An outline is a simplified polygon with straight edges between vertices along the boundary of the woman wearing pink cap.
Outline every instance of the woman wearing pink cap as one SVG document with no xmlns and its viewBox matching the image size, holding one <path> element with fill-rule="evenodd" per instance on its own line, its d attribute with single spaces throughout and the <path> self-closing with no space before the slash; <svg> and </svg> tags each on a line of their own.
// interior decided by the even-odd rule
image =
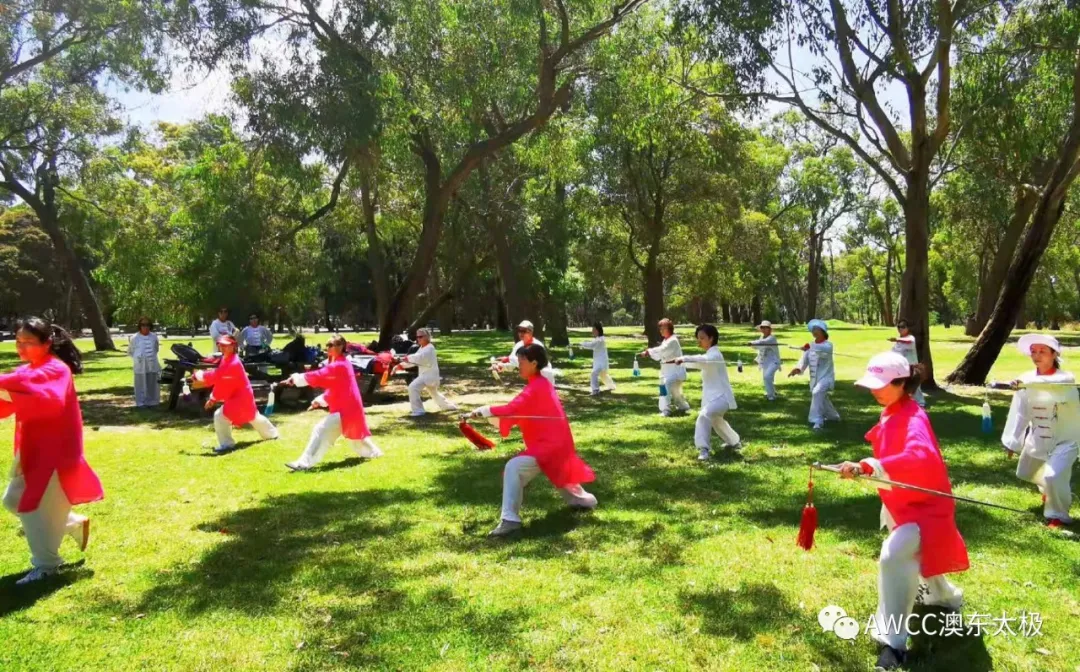
<svg viewBox="0 0 1080 672">
<path fill-rule="evenodd" d="M 1020 453 L 1016 474 L 1018 478 L 1036 484 L 1043 495 L 1046 524 L 1056 528 L 1074 522 L 1069 513 L 1072 500 L 1071 475 L 1078 452 L 1077 441 L 1080 436 L 1080 399 L 1073 374 L 1060 370 L 1060 345 L 1055 337 L 1038 334 L 1027 334 L 1018 341 L 1018 349 L 1022 354 L 1030 356 L 1036 368 L 1012 382 L 1018 389 L 1013 398 L 1002 439 L 1005 449 L 1011 454 Z"/>
<path fill-rule="evenodd" d="M 213 391 L 204 408 L 209 411 L 219 402 L 223 405 L 214 414 L 214 425 L 219 446 L 213 452 L 220 454 L 230 451 L 236 446 L 231 432 L 233 426 L 239 427 L 250 423 L 264 440 L 276 440 L 279 436 L 278 431 L 270 421 L 257 410 L 252 388 L 243 364 L 237 355 L 237 341 L 232 335 L 218 337 L 216 342 L 222 355 L 219 365 L 216 369 L 198 371 L 194 374 L 195 388 L 213 387 Z"/>
<path fill-rule="evenodd" d="M 879 561 L 879 604 L 870 633 L 880 645 L 878 669 L 897 669 L 905 663 L 909 633 L 908 621 L 922 582 L 928 588 L 923 604 L 959 609 L 963 599 L 963 592 L 947 580 L 944 574 L 966 570 L 969 566 L 966 546 L 956 526 L 954 499 L 879 484 L 878 491 L 883 503 L 881 522 L 890 531 L 883 543 Z M 854 478 L 860 475 L 870 475 L 951 494 L 951 485 L 943 458 L 927 414 L 911 397 L 922 381 L 921 365 L 911 366 L 903 355 L 892 351 L 874 356 L 856 385 L 869 389 L 883 410 L 877 425 L 865 435 L 873 449 L 873 455 L 858 462 L 844 462 L 841 466 L 842 478 Z"/>
</svg>

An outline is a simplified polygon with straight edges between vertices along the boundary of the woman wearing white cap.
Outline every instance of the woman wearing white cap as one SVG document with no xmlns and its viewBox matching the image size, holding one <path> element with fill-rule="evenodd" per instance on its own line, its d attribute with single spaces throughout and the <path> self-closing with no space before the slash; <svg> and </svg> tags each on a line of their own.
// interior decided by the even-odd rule
<svg viewBox="0 0 1080 672">
<path fill-rule="evenodd" d="M 906 320 L 901 319 L 896 322 L 898 337 L 887 339 L 895 344 L 891 350 L 904 356 L 908 362 L 912 365 L 918 364 L 917 346 L 915 337 L 911 334 L 909 326 Z M 925 406 L 925 399 L 920 386 L 914 393 L 913 398 L 920 406 Z"/>
<path fill-rule="evenodd" d="M 663 339 L 660 345 L 644 350 L 639 356 L 648 356 L 657 361 L 661 362 L 660 377 L 661 392 L 658 403 L 660 414 L 666 417 L 671 414 L 671 406 L 674 405 L 676 410 L 683 412 L 687 411 L 691 408 L 682 393 L 682 387 L 687 375 L 685 367 L 675 363 L 676 358 L 682 357 L 682 350 L 678 339 L 675 335 L 673 322 L 667 317 L 658 322 L 659 333 Z"/>
<path fill-rule="evenodd" d="M 762 334 L 762 338 L 749 342 L 749 346 L 756 348 L 756 361 L 761 368 L 767 400 L 774 401 L 776 397 L 774 381 L 775 374 L 781 368 L 781 362 L 778 342 L 772 331 L 772 324 L 768 321 L 763 321 L 757 327 Z"/>
<path fill-rule="evenodd" d="M 970 566 L 967 550 L 955 522 L 955 503 L 953 499 L 904 488 L 877 485 L 882 504 L 881 524 L 890 531 L 883 543 L 879 560 L 879 602 L 869 633 L 880 645 L 877 669 L 897 669 L 905 663 L 913 610 L 921 583 L 928 589 L 922 603 L 954 610 L 962 606 L 963 592 L 945 578 L 945 574 L 964 571 Z M 921 367 L 910 365 L 905 357 L 894 351 L 875 355 L 869 362 L 865 375 L 854 384 L 869 389 L 883 409 L 878 424 L 865 435 L 872 445 L 873 457 L 841 464 L 841 477 L 848 478 L 867 475 L 951 494 L 951 485 L 946 466 L 928 416 L 911 397 L 922 379 Z"/>
<path fill-rule="evenodd" d="M 416 331 L 417 342 L 421 346 L 417 352 L 396 359 L 406 364 L 416 366 L 418 370 L 418 377 L 410 383 L 408 387 L 412 417 L 419 417 L 426 414 L 421 396 L 422 390 L 427 390 L 440 409 L 446 411 L 453 411 L 458 410 L 457 406 L 450 402 L 440 393 L 439 388 L 441 380 L 435 348 L 431 341 L 430 333 L 425 327 Z"/>
<path fill-rule="evenodd" d="M 1080 436 L 1080 399 L 1073 374 L 1060 370 L 1060 346 L 1057 339 L 1047 335 L 1027 334 L 1018 341 L 1018 348 L 1021 353 L 1030 356 L 1037 369 L 1022 375 L 1013 385 L 1022 387 L 1014 395 L 1002 439 L 1003 446 L 1011 453 L 1020 453 L 1016 474 L 1018 478 L 1036 484 L 1043 494 L 1045 518 L 1049 526 L 1058 527 L 1072 522 L 1069 513 L 1072 499 L 1070 478 L 1078 452 L 1077 440 Z"/>
<path fill-rule="evenodd" d="M 840 417 L 828 396 L 835 386 L 835 371 L 833 359 L 833 347 L 828 338 L 828 326 L 823 320 L 815 319 L 808 323 L 808 329 L 814 337 L 814 342 L 803 346 L 804 353 L 798 366 L 789 373 L 789 378 L 809 370 L 812 399 L 808 419 L 814 430 L 821 430 L 826 420 L 840 421 Z"/>
<path fill-rule="evenodd" d="M 534 338 L 534 324 L 530 321 L 524 320 L 517 326 L 516 331 L 518 338 L 509 356 L 504 358 L 500 361 L 494 361 L 491 368 L 500 373 L 504 371 L 518 369 L 518 354 L 522 347 L 535 343 L 543 348 L 544 344 Z M 555 381 L 555 371 L 549 362 L 541 369 L 540 374 L 554 385 Z"/>
<path fill-rule="evenodd" d="M 740 446 L 740 437 L 724 418 L 726 413 L 737 408 L 735 397 L 728 378 L 726 363 L 717 345 L 719 336 L 717 328 L 710 324 L 702 324 L 696 328 L 695 335 L 701 348 L 707 352 L 703 355 L 682 356 L 675 359 L 675 363 L 702 370 L 702 392 L 701 409 L 697 418 L 695 433 L 695 444 L 699 451 L 698 460 L 705 461 L 710 458 L 711 446 L 711 435 L 714 430 L 723 441 L 726 447 L 738 450 Z"/>
</svg>

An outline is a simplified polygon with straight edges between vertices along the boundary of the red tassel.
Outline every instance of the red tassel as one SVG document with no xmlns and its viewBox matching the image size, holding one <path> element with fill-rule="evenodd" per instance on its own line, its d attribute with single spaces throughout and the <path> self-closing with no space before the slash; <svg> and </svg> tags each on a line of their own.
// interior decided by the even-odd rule
<svg viewBox="0 0 1080 672">
<path fill-rule="evenodd" d="M 463 436 L 476 446 L 478 450 L 489 450 L 494 448 L 496 444 L 483 435 L 465 421 L 463 419 L 459 424 L 459 429 Z"/>
<path fill-rule="evenodd" d="M 380 382 L 380 386 L 386 386 L 388 383 L 390 372 L 390 368 L 388 365 L 384 370 Z"/>
<path fill-rule="evenodd" d="M 814 542 L 814 535 L 818 525 L 818 512 L 812 501 L 813 493 L 813 466 L 810 469 L 810 480 L 808 484 L 808 493 L 807 502 L 802 512 L 799 531 L 797 539 L 797 545 L 808 551 L 812 549 Z"/>
</svg>

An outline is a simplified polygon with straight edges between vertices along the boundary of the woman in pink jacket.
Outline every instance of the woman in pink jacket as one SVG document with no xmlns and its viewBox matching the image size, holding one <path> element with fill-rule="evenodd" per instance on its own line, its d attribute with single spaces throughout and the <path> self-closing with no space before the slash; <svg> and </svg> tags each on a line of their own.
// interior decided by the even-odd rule
<svg viewBox="0 0 1080 672">
<path fill-rule="evenodd" d="M 15 337 L 19 358 L 28 363 L 11 373 L 0 376 L 0 418 L 15 415 L 14 460 L 10 482 L 3 497 L 4 506 L 19 517 L 31 552 L 32 570 L 16 583 L 21 585 L 42 579 L 56 572 L 62 563 L 58 551 L 64 536 L 71 536 L 84 551 L 89 539 L 89 519 L 71 512 L 71 506 L 101 500 L 105 496 L 99 479 L 84 459 L 82 417 L 71 374 L 81 372 L 81 356 L 66 331 L 34 317 L 21 325 Z"/>
<path fill-rule="evenodd" d="M 204 407 L 209 411 L 219 402 L 223 405 L 214 414 L 214 424 L 218 445 L 213 451 L 218 454 L 226 453 L 236 446 L 231 432 L 233 426 L 239 427 L 250 423 L 263 440 L 276 440 L 279 436 L 278 431 L 270 421 L 257 410 L 252 388 L 243 364 L 237 354 L 237 341 L 232 335 L 218 337 L 217 344 L 222 354 L 220 364 L 214 369 L 197 371 L 194 376 L 197 387 L 212 387 L 213 390 Z"/>
<path fill-rule="evenodd" d="M 326 389 L 325 393 L 312 402 L 311 409 L 327 407 L 330 413 L 313 428 L 309 443 L 304 452 L 297 460 L 285 465 L 295 471 L 305 471 L 317 464 L 340 436 L 344 436 L 356 454 L 367 459 L 380 457 L 383 453 L 373 441 L 367 423 L 361 395 L 352 365 L 344 356 L 347 344 L 343 336 L 335 335 L 328 341 L 327 350 L 329 361 L 322 367 L 311 372 L 294 374 L 283 384 L 301 387 L 311 386 Z"/>
<path fill-rule="evenodd" d="M 520 427 L 526 449 L 508 461 L 503 474 L 503 503 L 500 523 L 489 536 L 505 536 L 521 528 L 520 510 L 525 486 L 542 471 L 572 508 L 594 509 L 597 504 L 596 497 L 585 491 L 581 484 L 593 481 L 595 477 L 590 467 L 577 455 L 571 430 L 554 386 L 542 373 L 548 364 L 544 347 L 536 343 L 522 346 L 518 353 L 519 375 L 528 382 L 523 390 L 507 405 L 483 407 L 472 412 L 472 417 L 487 417 L 506 438 L 514 426 Z"/>
<path fill-rule="evenodd" d="M 877 486 L 883 505 L 880 522 L 890 531 L 883 543 L 879 561 L 879 602 L 871 634 L 880 645 L 878 669 L 895 669 L 905 664 L 909 621 L 921 584 L 928 586 L 923 604 L 959 610 L 964 593 L 945 578 L 945 574 L 964 571 L 969 567 L 968 551 L 955 523 L 955 502 L 950 498 L 889 486 Z M 841 465 L 842 476 L 848 478 L 869 475 L 951 494 L 951 484 L 937 440 L 926 413 L 912 397 L 922 381 L 921 365 L 911 366 L 903 354 L 888 352 L 872 357 L 865 373 L 855 384 L 869 389 L 883 409 L 878 424 L 865 435 L 873 449 L 873 455 L 858 462 L 846 462 Z"/>
</svg>

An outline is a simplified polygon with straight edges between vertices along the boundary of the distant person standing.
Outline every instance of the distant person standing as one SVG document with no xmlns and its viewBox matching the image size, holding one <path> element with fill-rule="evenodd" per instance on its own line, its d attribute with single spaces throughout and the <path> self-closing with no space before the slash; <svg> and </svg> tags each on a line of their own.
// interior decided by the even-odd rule
<svg viewBox="0 0 1080 672">
<path fill-rule="evenodd" d="M 213 352 L 216 353 L 220 352 L 218 342 L 221 337 L 226 336 L 236 337 L 238 331 L 234 324 L 229 320 L 229 310 L 225 306 L 218 309 L 217 318 L 210 324 L 209 333 L 213 343 Z"/>
<path fill-rule="evenodd" d="M 269 347 L 273 341 L 273 334 L 269 328 L 260 324 L 260 317 L 256 314 L 249 315 L 249 325 L 244 328 L 240 333 L 239 340 L 241 345 L 248 351 L 253 350 L 257 352 Z"/>
<path fill-rule="evenodd" d="M 902 319 L 897 321 L 896 326 L 898 333 L 898 337 L 887 339 L 894 344 L 892 350 L 904 356 L 910 364 L 914 366 L 919 363 L 917 351 L 917 345 L 915 337 L 911 334 L 909 326 L 906 320 Z M 920 407 L 925 407 L 925 399 L 920 386 L 916 390 L 912 397 Z"/>
<path fill-rule="evenodd" d="M 152 323 L 148 317 L 141 317 L 138 323 L 138 332 L 130 338 L 128 346 L 128 355 L 133 359 L 134 379 L 134 394 L 137 408 L 156 408 L 160 402 L 160 379 L 161 367 L 158 359 L 159 341 L 157 334 L 152 332 Z"/>
<path fill-rule="evenodd" d="M 781 361 L 779 347 L 777 339 L 773 332 L 772 323 L 768 321 L 763 321 L 757 326 L 763 337 L 749 342 L 750 346 L 756 348 L 756 360 L 762 372 L 766 396 L 769 401 L 774 401 L 776 397 L 774 378 L 776 373 L 781 367 Z"/>
</svg>

